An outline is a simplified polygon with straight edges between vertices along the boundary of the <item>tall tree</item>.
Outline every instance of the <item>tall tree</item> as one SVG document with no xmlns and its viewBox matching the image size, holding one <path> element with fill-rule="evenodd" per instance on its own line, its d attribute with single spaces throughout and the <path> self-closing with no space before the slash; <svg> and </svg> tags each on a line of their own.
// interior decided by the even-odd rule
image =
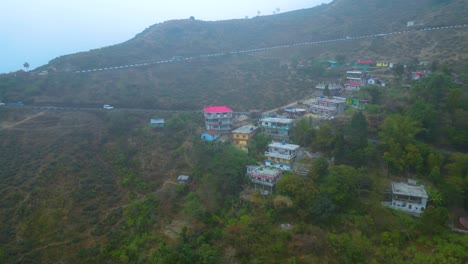
<svg viewBox="0 0 468 264">
<path fill-rule="evenodd" d="M 333 135 L 333 131 L 329 123 L 325 122 L 320 125 L 320 126 L 312 142 L 312 146 L 318 150 L 324 152 L 328 152 L 332 150 L 333 146 L 334 137 Z"/>
<path fill-rule="evenodd" d="M 414 137 L 421 129 L 418 123 L 408 116 L 396 115 L 387 116 L 382 125 L 381 130 L 379 134 L 384 152 L 384 159 L 393 171 L 398 173 L 408 168 L 408 161 L 406 160 L 407 156 L 414 152 L 414 148 L 409 146 L 414 144 Z"/>
<path fill-rule="evenodd" d="M 311 121 L 312 120 L 303 118 L 303 119 L 298 120 L 295 124 L 294 134 L 294 142 L 304 147 L 309 147 L 312 141 L 313 136 L 315 131 L 312 127 Z"/>
<path fill-rule="evenodd" d="M 27 71 L 28 70 L 30 65 L 28 64 L 30 63 L 26 62 L 23 64 L 23 66 L 26 70 Z"/>
</svg>

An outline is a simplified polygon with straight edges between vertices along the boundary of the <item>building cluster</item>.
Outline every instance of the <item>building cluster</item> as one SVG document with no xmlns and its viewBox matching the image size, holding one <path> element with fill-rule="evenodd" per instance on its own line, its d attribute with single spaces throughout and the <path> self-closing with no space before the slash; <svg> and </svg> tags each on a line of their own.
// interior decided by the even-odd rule
<svg viewBox="0 0 468 264">
<path fill-rule="evenodd" d="M 284 108 L 282 113 L 270 112 L 255 115 L 259 122 L 254 124 L 250 122 L 248 117 L 235 112 L 227 106 L 210 106 L 203 109 L 205 129 L 200 138 L 204 141 L 210 142 L 219 140 L 224 142 L 228 141 L 243 150 L 248 151 L 249 143 L 257 133 L 262 133 L 271 137 L 273 141 L 268 145 L 268 149 L 264 153 L 263 165 L 255 165 L 247 166 L 247 176 L 255 190 L 260 190 L 262 194 L 268 194 L 273 192 L 276 185 L 286 171 L 305 172 L 298 175 L 307 175 L 310 168 L 302 166 L 297 161 L 298 157 L 303 156 L 306 151 L 301 151 L 299 145 L 289 143 L 293 132 L 295 119 L 307 115 L 311 115 L 320 119 L 331 119 L 348 107 L 353 107 L 359 109 L 364 109 L 368 103 L 367 99 L 348 98 L 336 96 L 344 90 L 357 90 L 366 85 L 378 85 L 385 86 L 384 82 L 377 77 L 369 74 L 368 69 L 372 67 L 391 67 L 391 63 L 387 62 L 357 61 L 354 66 L 359 69 L 347 71 L 344 85 L 333 82 L 321 82 L 315 88 L 322 94 L 309 101 L 299 102 L 297 107 Z M 426 208 L 428 197 L 425 187 L 409 179 L 407 182 L 391 182 L 391 190 L 386 200 L 382 203 L 386 206 L 419 216 Z M 164 119 L 150 119 L 151 126 L 155 128 L 164 128 Z M 190 176 L 180 175 L 177 179 L 180 184 L 190 182 Z M 415 78 L 421 78 L 425 73 L 416 73 Z M 323 96 L 325 90 L 329 91 L 329 96 Z M 308 157 L 312 156 L 308 152 Z"/>
</svg>

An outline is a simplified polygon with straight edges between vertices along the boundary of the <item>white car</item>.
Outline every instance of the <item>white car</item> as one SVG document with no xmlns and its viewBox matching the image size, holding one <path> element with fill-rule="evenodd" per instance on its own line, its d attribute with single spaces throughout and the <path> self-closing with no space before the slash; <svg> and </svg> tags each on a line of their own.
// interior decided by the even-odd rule
<svg viewBox="0 0 468 264">
<path fill-rule="evenodd" d="M 109 105 L 105 104 L 107 105 L 103 105 L 103 108 L 109 110 L 115 108 L 113 106 Z"/>
<path fill-rule="evenodd" d="M 0 102 L 0 106 L 5 106 L 5 103 Z"/>
</svg>

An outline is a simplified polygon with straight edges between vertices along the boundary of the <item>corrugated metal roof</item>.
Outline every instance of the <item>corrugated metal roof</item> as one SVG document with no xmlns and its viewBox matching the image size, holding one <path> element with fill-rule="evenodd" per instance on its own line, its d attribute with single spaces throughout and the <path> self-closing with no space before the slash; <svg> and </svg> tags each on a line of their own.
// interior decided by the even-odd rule
<svg viewBox="0 0 468 264">
<path fill-rule="evenodd" d="M 220 113 L 233 112 L 233 110 L 226 106 L 213 106 L 205 108 L 204 107 L 204 112 L 207 113 Z"/>
</svg>

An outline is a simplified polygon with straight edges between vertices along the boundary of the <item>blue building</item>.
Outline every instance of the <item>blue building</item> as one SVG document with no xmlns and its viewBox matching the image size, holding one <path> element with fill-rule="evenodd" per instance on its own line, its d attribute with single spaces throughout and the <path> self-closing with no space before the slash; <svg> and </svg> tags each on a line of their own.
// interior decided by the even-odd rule
<svg viewBox="0 0 468 264">
<path fill-rule="evenodd" d="M 220 135 L 218 131 L 212 130 L 208 130 L 201 135 L 201 139 L 204 141 L 208 141 L 208 142 L 216 140 Z"/>
</svg>

